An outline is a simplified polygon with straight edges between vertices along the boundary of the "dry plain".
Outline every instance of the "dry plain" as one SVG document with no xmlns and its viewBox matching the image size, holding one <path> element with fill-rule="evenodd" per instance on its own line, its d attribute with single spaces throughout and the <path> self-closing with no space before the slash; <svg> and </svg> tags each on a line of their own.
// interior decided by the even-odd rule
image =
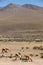
<svg viewBox="0 0 43 65">
<path fill-rule="evenodd" d="M 41 58 L 41 53 L 43 53 L 43 50 L 40 50 L 36 49 L 36 50 L 32 48 L 36 46 L 38 46 L 36 47 L 43 46 L 43 42 L 34 42 L 36 41 L 32 42 L 14 42 L 16 41 L 11 42 L 7 41 L 9 42 L 0 42 L 0 65 L 10 65 L 8 64 L 13 65 L 25 65 L 23 64 L 28 65 L 43 65 L 43 58 Z M 18 58 L 19 59 L 13 60 L 15 59 L 14 56 L 15 54 L 19 54 L 17 53 L 21 53 L 22 57 L 24 55 L 28 55 L 32 60 L 32 62 L 29 61 L 29 60 L 25 62 L 23 59 L 23 61 Z M 8 53 L 3 52 L 2 54 L 2 49 L 5 48 L 6 48 L 10 50 L 10 51 L 6 52 Z M 10 57 L 11 55 L 12 53 L 12 57 Z M 37 55 L 38 55 L 38 56 L 37 57 Z"/>
</svg>

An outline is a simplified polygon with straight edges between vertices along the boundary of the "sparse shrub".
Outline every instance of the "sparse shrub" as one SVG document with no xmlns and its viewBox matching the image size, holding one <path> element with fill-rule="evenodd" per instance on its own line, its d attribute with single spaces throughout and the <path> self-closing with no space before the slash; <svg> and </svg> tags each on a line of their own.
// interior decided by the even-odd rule
<svg viewBox="0 0 43 65">
<path fill-rule="evenodd" d="M 24 49 L 24 47 L 20 48 L 23 49 Z"/>
<path fill-rule="evenodd" d="M 33 57 L 33 54 L 30 54 L 31 57 Z"/>
<path fill-rule="evenodd" d="M 43 58 L 43 53 L 39 53 L 41 54 L 41 58 Z"/>
<path fill-rule="evenodd" d="M 39 53 L 42 55 L 43 55 L 43 53 Z"/>
<path fill-rule="evenodd" d="M 43 47 L 41 46 L 37 47 L 39 46 L 34 46 L 33 49 L 43 50 Z"/>
<path fill-rule="evenodd" d="M 34 40 L 37 42 L 41 42 L 43 40 Z"/>
<path fill-rule="evenodd" d="M 26 49 L 29 49 L 29 47 L 26 47 Z"/>
<path fill-rule="evenodd" d="M 3 41 L 1 38 L 0 41 Z"/>
<path fill-rule="evenodd" d="M 10 41 L 11 41 L 11 39 L 7 40 Z"/>
<path fill-rule="evenodd" d="M 40 49 L 40 47 L 36 46 L 34 46 L 33 49 Z"/>
<path fill-rule="evenodd" d="M 43 50 L 43 47 L 41 46 L 40 45 L 40 50 Z"/>
<path fill-rule="evenodd" d="M 38 54 L 34 55 L 37 56 L 38 56 Z"/>
<path fill-rule="evenodd" d="M 41 55 L 41 58 L 43 58 L 43 55 Z"/>
</svg>

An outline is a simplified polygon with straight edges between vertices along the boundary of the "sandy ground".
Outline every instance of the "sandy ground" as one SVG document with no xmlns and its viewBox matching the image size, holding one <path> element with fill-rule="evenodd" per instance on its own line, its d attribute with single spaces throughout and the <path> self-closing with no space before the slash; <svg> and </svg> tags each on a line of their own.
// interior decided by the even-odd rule
<svg viewBox="0 0 43 65">
<path fill-rule="evenodd" d="M 9 56 L 12 52 L 13 56 L 15 53 L 21 52 L 21 54 L 25 54 L 29 55 L 30 53 L 34 54 L 34 58 L 33 56 L 32 59 L 34 61 L 30 62 L 28 62 L 30 61 L 26 62 L 19 60 L 13 61 L 13 58 L 5 58 L 7 57 L 0 58 L 0 65 L 43 65 L 43 59 L 40 58 L 40 53 L 43 53 L 43 51 L 37 50 L 35 50 L 31 49 L 35 46 L 41 46 L 42 45 L 43 47 L 43 42 L 38 43 L 40 42 L 0 42 L 0 57 L 1 55 L 2 48 L 8 48 L 12 51 L 4 54 L 5 56 Z M 35 53 L 36 55 L 38 52 L 39 56 L 37 57 L 35 57 Z M 22 48 L 20 47 L 24 47 L 24 51 L 20 49 Z M 29 49 L 27 50 L 26 48 L 28 45 Z"/>
<path fill-rule="evenodd" d="M 43 65 L 43 60 L 41 59 L 33 59 L 33 62 L 23 62 L 19 60 L 15 61 L 13 61 L 10 59 L 1 59 L 0 61 L 0 65 Z"/>
</svg>

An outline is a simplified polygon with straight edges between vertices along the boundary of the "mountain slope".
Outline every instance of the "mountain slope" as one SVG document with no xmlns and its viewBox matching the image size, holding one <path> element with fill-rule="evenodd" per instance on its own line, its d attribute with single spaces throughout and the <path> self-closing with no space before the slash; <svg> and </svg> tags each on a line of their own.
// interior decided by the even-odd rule
<svg viewBox="0 0 43 65">
<path fill-rule="evenodd" d="M 21 6 L 28 9 L 30 9 L 35 10 L 40 13 L 43 13 L 43 7 L 36 6 L 36 5 L 29 4 L 25 4 Z"/>
<path fill-rule="evenodd" d="M 23 37 L 25 38 L 25 37 L 31 37 L 31 34 L 34 36 L 34 35 L 40 35 L 40 32 L 37 31 L 41 31 L 41 35 L 43 33 L 43 14 L 42 13 L 38 13 L 36 10 L 32 9 L 25 8 L 19 5 L 15 5 L 15 4 L 10 4 L 5 7 L 4 8 L 0 9 L 0 36 L 1 34 L 5 36 L 8 35 L 12 37 L 17 37 L 18 38 L 23 36 Z M 28 32 L 28 34 L 26 32 Z M 35 38 L 38 36 L 35 37 Z M 30 34 L 30 36 L 29 35 Z M 24 36 L 26 36 L 24 37 Z M 34 32 L 35 31 L 35 32 Z M 31 34 L 30 33 L 31 33 Z M 28 38 L 27 39 L 28 39 Z"/>
<path fill-rule="evenodd" d="M 28 29 L 28 28 L 32 28 L 33 27 L 33 28 L 38 28 L 37 26 L 39 25 L 40 26 L 40 29 L 43 25 L 42 24 L 43 24 L 43 14 L 39 13 L 38 12 L 30 9 L 27 9 L 20 6 L 14 5 L 14 4 L 9 4 L 9 5 L 7 5 L 6 7 L 2 8 L 3 9 L 3 11 L 0 11 L 0 25 L 2 27 L 2 29 L 5 27 L 5 28 L 8 27 L 8 28 L 10 27 L 12 29 L 11 27 L 13 26 L 15 30 L 16 28 L 19 29 L 20 28 L 21 29 L 22 28 L 22 29 Z M 30 25 L 32 25 L 31 27 Z M 24 27 L 22 28 L 22 26 Z M 15 25 L 15 24 L 17 24 Z M 38 25 L 36 26 L 36 25 Z M 3 26 L 5 26 L 3 27 Z M 8 26 L 9 25 L 9 26 Z M 17 27 L 18 26 L 18 27 Z"/>
</svg>

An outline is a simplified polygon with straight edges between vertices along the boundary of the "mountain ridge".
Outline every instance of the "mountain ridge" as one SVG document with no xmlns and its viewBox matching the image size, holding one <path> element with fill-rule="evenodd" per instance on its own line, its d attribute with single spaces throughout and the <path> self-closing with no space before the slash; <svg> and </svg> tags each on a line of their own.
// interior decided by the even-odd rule
<svg viewBox="0 0 43 65">
<path fill-rule="evenodd" d="M 43 7 L 38 6 L 30 4 L 25 4 L 21 6 L 28 9 L 36 10 L 34 11 L 36 11 L 40 13 L 43 13 Z"/>
<path fill-rule="evenodd" d="M 43 7 L 37 6 L 38 5 L 28 4 L 19 5 L 11 3 L 3 7 L 0 7 L 0 8 L 4 9 L 3 8 L 11 7 L 12 9 L 12 7 L 16 8 L 18 6 L 30 9 L 34 9 L 35 10 L 39 9 L 43 9 Z"/>
</svg>

